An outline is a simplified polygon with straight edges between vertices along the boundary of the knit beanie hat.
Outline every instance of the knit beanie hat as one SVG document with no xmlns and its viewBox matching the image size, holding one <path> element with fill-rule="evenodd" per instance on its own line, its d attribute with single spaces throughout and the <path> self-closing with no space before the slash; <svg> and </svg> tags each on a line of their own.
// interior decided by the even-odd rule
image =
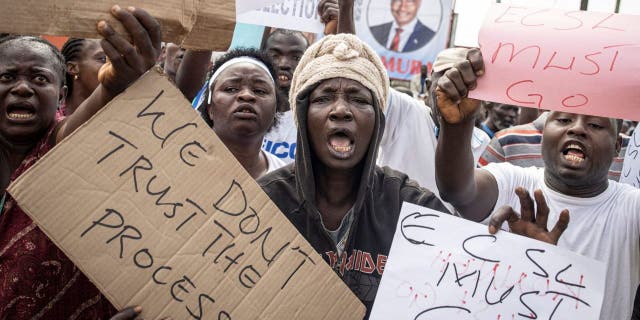
<svg viewBox="0 0 640 320">
<path fill-rule="evenodd" d="M 303 55 L 294 73 L 292 80 L 289 99 L 293 114 L 297 115 L 296 111 L 298 96 L 302 93 L 306 94 L 309 90 L 324 80 L 334 78 L 346 78 L 359 82 L 370 90 L 378 107 L 384 112 L 389 94 L 389 80 L 385 69 L 377 53 L 365 43 L 355 36 L 350 34 L 328 35 L 308 48 Z"/>
</svg>

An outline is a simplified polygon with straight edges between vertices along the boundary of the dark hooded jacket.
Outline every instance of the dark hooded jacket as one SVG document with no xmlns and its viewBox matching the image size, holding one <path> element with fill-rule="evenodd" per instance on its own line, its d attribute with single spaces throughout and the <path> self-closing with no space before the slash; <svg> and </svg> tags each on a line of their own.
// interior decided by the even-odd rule
<svg viewBox="0 0 640 320">
<path fill-rule="evenodd" d="M 315 194 L 316 189 L 312 158 L 314 157 L 307 130 L 307 115 L 309 93 L 317 84 L 298 95 L 296 113 L 299 126 L 297 137 L 297 151 L 294 163 L 261 177 L 258 182 L 271 199 L 366 306 L 368 317 L 372 307 L 395 232 L 402 203 L 405 201 L 444 212 L 448 212 L 439 199 L 430 191 L 421 187 L 402 173 L 386 167 L 382 168 L 376 166 L 376 158 L 383 133 L 385 118 L 379 107 L 375 107 L 376 112 L 373 136 L 366 157 L 356 202 L 353 207 L 353 219 L 344 250 L 341 256 L 337 255 L 336 246 L 322 225 L 321 215 L 316 205 Z"/>
</svg>

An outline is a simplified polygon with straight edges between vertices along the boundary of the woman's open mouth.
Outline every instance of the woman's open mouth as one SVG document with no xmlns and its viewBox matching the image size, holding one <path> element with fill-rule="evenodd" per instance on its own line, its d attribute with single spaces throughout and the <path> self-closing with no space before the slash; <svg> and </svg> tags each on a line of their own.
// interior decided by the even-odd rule
<svg viewBox="0 0 640 320">
<path fill-rule="evenodd" d="M 345 130 L 337 130 L 328 135 L 328 143 L 331 153 L 339 158 L 345 159 L 351 156 L 355 148 L 354 140 L 353 136 L 349 131 Z"/>
<path fill-rule="evenodd" d="M 27 104 L 16 104 L 12 105 L 9 105 L 6 110 L 6 114 L 8 119 L 14 121 L 28 121 L 34 119 L 36 115 L 35 109 L 31 106 Z"/>
</svg>

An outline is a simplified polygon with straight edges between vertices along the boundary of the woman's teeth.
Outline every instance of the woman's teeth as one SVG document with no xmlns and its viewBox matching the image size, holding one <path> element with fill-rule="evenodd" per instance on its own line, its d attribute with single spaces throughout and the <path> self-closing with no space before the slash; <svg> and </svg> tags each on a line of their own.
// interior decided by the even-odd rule
<svg viewBox="0 0 640 320">
<path fill-rule="evenodd" d="M 33 117 L 33 113 L 18 113 L 12 112 L 8 114 L 8 116 L 10 119 L 19 120 L 24 120 L 29 119 Z"/>
</svg>

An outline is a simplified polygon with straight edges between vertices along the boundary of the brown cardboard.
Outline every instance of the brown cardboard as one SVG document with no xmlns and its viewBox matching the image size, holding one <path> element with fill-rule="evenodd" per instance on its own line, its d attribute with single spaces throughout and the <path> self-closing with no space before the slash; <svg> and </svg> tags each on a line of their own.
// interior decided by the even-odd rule
<svg viewBox="0 0 640 320">
<path fill-rule="evenodd" d="M 99 20 L 106 20 L 120 32 L 125 34 L 124 29 L 108 12 L 115 3 L 124 8 L 128 6 L 140 7 L 146 10 L 161 23 L 164 42 L 183 43 L 184 47 L 191 49 L 205 49 L 226 51 L 230 45 L 235 25 L 235 1 L 222 0 L 104 0 L 80 1 L 76 0 L 0 0 L 3 10 L 0 10 L 0 32 L 40 35 L 59 35 L 83 38 L 101 38 L 96 29 L 96 25 Z"/>
<path fill-rule="evenodd" d="M 365 308 L 244 170 L 213 132 L 185 100 L 180 92 L 157 70 L 152 70 L 114 100 L 10 186 L 9 191 L 23 209 L 95 284 L 117 308 L 132 305 L 142 305 L 144 319 L 155 319 L 159 316 L 171 316 L 175 319 L 201 318 L 206 319 L 363 319 Z M 121 214 L 123 222 L 113 210 Z"/>
</svg>

